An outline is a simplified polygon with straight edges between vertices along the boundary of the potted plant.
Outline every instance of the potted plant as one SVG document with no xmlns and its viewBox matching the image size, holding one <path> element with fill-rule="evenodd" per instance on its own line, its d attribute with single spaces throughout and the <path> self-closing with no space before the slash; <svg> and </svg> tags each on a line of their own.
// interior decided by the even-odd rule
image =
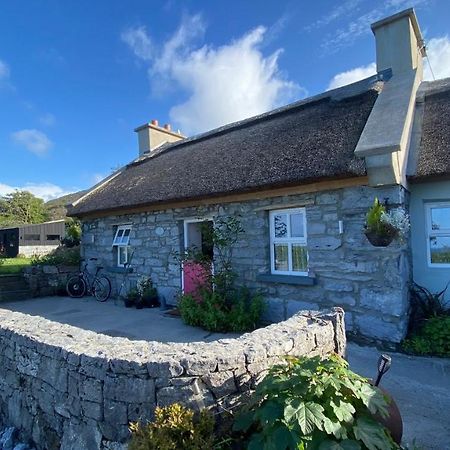
<svg viewBox="0 0 450 450">
<path fill-rule="evenodd" d="M 137 282 L 137 290 L 141 298 L 143 307 L 154 307 L 159 306 L 158 295 L 157 291 L 152 282 L 151 277 L 147 276 L 141 276 Z"/>
<path fill-rule="evenodd" d="M 144 301 L 142 296 L 138 295 L 137 299 L 136 297 L 135 305 L 136 309 L 143 309 L 144 305 Z"/>
<path fill-rule="evenodd" d="M 374 246 L 379 247 L 386 247 L 395 239 L 402 241 L 409 230 L 409 217 L 402 208 L 397 208 L 387 212 L 386 207 L 375 198 L 374 203 L 368 212 L 366 217 L 365 234 L 370 243 Z"/>
<path fill-rule="evenodd" d="M 149 307 L 151 308 L 160 306 L 157 289 L 155 287 L 151 286 L 145 289 L 143 293 L 142 297 L 144 304 L 145 307 Z"/>
<path fill-rule="evenodd" d="M 136 288 L 134 288 L 130 290 L 124 300 L 125 306 L 125 307 L 129 308 L 135 305 L 137 300 L 140 297 Z"/>
</svg>

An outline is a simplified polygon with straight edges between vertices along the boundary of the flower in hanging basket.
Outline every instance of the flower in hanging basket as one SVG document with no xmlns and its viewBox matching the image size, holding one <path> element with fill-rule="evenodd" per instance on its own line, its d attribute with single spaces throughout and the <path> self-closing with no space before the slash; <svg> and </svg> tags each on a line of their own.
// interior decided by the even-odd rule
<svg viewBox="0 0 450 450">
<path fill-rule="evenodd" d="M 409 230 L 410 225 L 409 218 L 405 211 L 401 208 L 397 208 L 387 212 L 385 206 L 381 204 L 377 198 L 375 198 L 373 206 L 369 210 L 366 219 L 365 235 L 371 244 L 378 247 L 383 247 L 388 246 L 394 239 L 398 239 L 401 243 Z"/>
</svg>

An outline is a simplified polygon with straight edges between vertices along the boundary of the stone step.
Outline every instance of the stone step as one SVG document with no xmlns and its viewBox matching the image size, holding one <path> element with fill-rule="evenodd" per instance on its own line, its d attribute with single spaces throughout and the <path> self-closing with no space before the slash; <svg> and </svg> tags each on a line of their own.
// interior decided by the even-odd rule
<svg viewBox="0 0 450 450">
<path fill-rule="evenodd" d="M 18 289 L 20 290 L 15 290 L 1 291 L 0 294 L 0 302 L 4 302 L 22 300 L 29 299 L 33 296 L 29 289 Z"/>
<path fill-rule="evenodd" d="M 0 278 L 0 292 L 5 291 L 9 291 L 23 289 L 27 289 L 28 285 L 26 281 L 22 275 L 2 275 Z"/>
</svg>

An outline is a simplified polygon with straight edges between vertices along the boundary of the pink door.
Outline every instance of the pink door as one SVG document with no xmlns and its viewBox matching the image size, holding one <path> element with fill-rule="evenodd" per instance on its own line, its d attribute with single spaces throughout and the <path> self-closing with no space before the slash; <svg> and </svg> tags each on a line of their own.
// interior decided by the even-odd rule
<svg viewBox="0 0 450 450">
<path fill-rule="evenodd" d="M 186 261 L 183 265 L 184 287 L 184 294 L 195 294 L 199 289 L 208 285 L 211 273 L 211 271 L 205 264 L 201 264 L 193 261 Z"/>
</svg>

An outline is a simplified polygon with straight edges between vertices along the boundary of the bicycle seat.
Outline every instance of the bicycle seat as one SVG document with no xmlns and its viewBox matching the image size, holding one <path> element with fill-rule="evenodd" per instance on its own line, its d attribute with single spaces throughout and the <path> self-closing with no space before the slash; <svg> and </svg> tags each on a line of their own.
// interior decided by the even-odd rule
<svg viewBox="0 0 450 450">
<path fill-rule="evenodd" d="M 95 261 L 99 258 L 93 258 L 95 257 L 89 259 L 92 261 Z"/>
</svg>

